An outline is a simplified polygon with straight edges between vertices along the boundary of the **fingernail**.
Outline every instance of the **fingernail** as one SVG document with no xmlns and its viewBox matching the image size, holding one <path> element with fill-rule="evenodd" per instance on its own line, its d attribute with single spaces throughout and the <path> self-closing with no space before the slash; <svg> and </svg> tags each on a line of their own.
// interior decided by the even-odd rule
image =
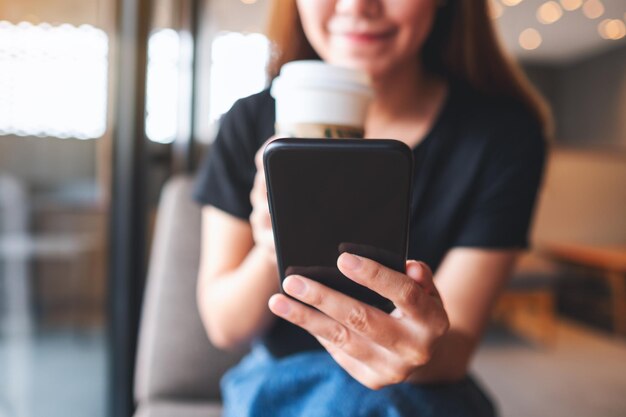
<svg viewBox="0 0 626 417">
<path fill-rule="evenodd" d="M 361 261 L 359 257 L 345 252 L 340 256 L 339 261 L 340 265 L 348 269 L 355 269 L 359 267 L 361 263 Z"/>
<path fill-rule="evenodd" d="M 293 276 L 288 276 L 285 280 L 283 284 L 283 288 L 290 294 L 295 295 L 301 295 L 305 293 L 307 287 L 305 282 L 297 277 Z"/>
<path fill-rule="evenodd" d="M 277 314 L 279 315 L 283 315 L 283 316 L 288 314 L 290 310 L 290 306 L 288 302 L 284 300 L 279 298 L 272 303 L 272 311 Z"/>
<path fill-rule="evenodd" d="M 411 264 L 407 269 L 407 275 L 409 275 L 409 277 L 416 279 L 419 277 L 419 266 L 415 264 Z"/>
</svg>

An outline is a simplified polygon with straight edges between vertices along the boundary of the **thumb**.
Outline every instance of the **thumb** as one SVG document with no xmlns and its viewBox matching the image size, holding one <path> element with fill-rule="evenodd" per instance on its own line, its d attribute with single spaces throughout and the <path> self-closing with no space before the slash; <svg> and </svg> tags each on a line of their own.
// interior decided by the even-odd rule
<svg viewBox="0 0 626 417">
<path fill-rule="evenodd" d="M 430 268 L 426 263 L 418 261 L 412 260 L 408 260 L 406 263 L 406 275 L 415 281 L 430 295 L 438 295 L 437 289 L 434 284 L 432 272 Z"/>
</svg>

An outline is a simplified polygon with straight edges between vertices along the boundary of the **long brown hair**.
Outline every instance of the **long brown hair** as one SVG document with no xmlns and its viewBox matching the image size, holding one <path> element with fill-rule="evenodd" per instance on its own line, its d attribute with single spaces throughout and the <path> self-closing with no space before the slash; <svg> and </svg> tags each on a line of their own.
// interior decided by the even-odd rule
<svg viewBox="0 0 626 417">
<path fill-rule="evenodd" d="M 429 71 L 447 78 L 463 81 L 484 94 L 509 97 L 523 103 L 542 126 L 545 134 L 550 137 L 554 128 L 550 109 L 543 97 L 530 82 L 517 63 L 505 54 L 496 35 L 486 0 L 448 0 L 438 8 L 433 27 L 420 52 L 424 67 Z M 293 60 L 312 59 L 320 59 L 305 36 L 295 0 L 274 0 L 271 9 L 267 33 L 273 45 L 271 58 L 268 67 L 268 74 L 272 79 L 277 75 L 282 65 Z"/>
</svg>

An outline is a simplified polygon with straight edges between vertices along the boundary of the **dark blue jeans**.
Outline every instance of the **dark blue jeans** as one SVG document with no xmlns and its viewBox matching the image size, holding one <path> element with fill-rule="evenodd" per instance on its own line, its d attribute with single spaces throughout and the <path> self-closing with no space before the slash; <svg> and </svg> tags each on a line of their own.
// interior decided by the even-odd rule
<svg viewBox="0 0 626 417">
<path fill-rule="evenodd" d="M 326 351 L 307 352 L 280 359 L 273 358 L 262 345 L 257 345 L 240 363 L 226 374 L 221 382 L 224 405 L 224 417 L 355 417 L 359 416 L 372 417 L 494 417 L 495 413 L 492 403 L 470 377 L 455 384 L 421 385 L 406 383 L 397 384 L 376 391 L 366 388 L 345 372 Z"/>
</svg>

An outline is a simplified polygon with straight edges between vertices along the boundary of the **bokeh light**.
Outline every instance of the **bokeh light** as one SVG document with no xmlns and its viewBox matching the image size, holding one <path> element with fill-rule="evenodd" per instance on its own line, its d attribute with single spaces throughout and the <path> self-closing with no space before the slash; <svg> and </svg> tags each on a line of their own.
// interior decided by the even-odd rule
<svg viewBox="0 0 626 417">
<path fill-rule="evenodd" d="M 616 19 L 604 19 L 598 26 L 598 30 L 601 36 L 605 39 L 613 40 L 617 40 L 623 38 L 626 34 L 626 26 L 622 20 Z"/>
<path fill-rule="evenodd" d="M 547 1 L 538 8 L 537 13 L 537 18 L 541 23 L 546 24 L 551 24 L 559 20 L 563 16 L 563 11 L 560 5 L 555 1 Z"/>
<path fill-rule="evenodd" d="M 583 5 L 583 12 L 585 16 L 591 19 L 595 19 L 603 15 L 605 10 L 603 3 L 599 0 L 587 0 Z"/>
<path fill-rule="evenodd" d="M 580 0 L 560 0 L 560 3 L 563 8 L 564 9 L 568 11 L 572 11 L 577 9 L 581 7 L 584 1 Z"/>
<path fill-rule="evenodd" d="M 542 42 L 542 38 L 540 34 L 536 29 L 532 28 L 528 28 L 521 32 L 519 39 L 519 43 L 522 48 L 528 50 L 532 50 L 536 49 L 540 46 Z"/>
</svg>

